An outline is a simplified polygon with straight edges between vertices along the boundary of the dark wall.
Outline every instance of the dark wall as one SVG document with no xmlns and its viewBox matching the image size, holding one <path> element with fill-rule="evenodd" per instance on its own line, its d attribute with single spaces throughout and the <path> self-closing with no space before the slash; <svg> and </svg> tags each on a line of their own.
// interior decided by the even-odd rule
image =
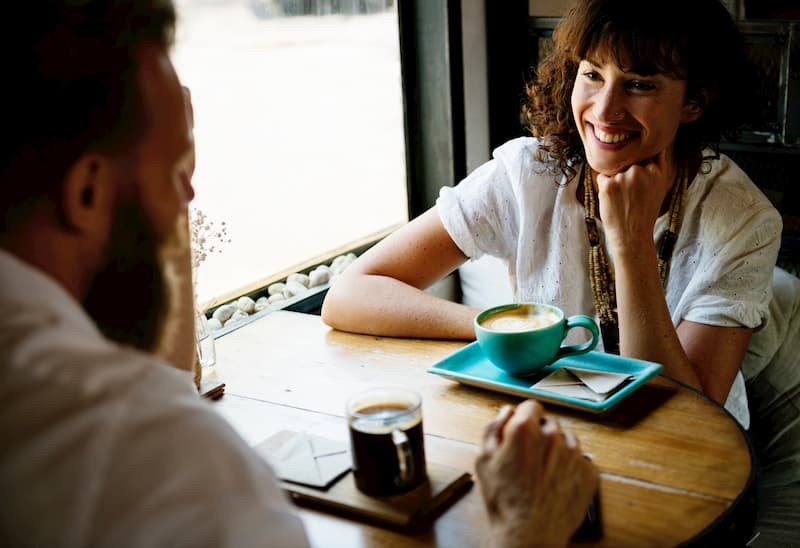
<svg viewBox="0 0 800 548">
<path fill-rule="evenodd" d="M 489 103 L 489 139 L 491 150 L 508 140 L 525 134 L 520 118 L 520 109 L 525 96 L 524 89 L 526 78 L 531 65 L 531 47 L 528 24 L 528 0 L 485 0 L 486 26 L 488 95 Z"/>
</svg>

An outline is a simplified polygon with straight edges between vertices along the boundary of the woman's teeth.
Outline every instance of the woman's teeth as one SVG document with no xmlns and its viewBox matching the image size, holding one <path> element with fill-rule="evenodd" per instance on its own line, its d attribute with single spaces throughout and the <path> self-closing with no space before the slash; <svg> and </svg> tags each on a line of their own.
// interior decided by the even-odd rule
<svg viewBox="0 0 800 548">
<path fill-rule="evenodd" d="M 628 132 L 624 133 L 607 133 L 595 127 L 594 129 L 594 133 L 598 140 L 604 143 L 612 144 L 615 143 L 619 143 L 628 139 L 632 134 Z"/>
</svg>

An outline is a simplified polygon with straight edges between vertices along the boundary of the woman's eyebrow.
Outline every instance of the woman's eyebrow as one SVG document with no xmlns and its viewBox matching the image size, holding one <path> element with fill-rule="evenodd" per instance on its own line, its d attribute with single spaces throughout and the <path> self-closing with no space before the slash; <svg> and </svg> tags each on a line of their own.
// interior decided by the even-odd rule
<svg viewBox="0 0 800 548">
<path fill-rule="evenodd" d="M 632 67 L 628 68 L 617 65 L 623 74 L 630 78 L 653 80 L 662 74 L 649 70 L 644 67 Z M 611 63 L 616 64 L 616 62 L 606 57 L 602 59 L 594 56 L 587 56 L 581 60 L 590 64 L 592 68 L 600 70 L 605 64 Z"/>
</svg>

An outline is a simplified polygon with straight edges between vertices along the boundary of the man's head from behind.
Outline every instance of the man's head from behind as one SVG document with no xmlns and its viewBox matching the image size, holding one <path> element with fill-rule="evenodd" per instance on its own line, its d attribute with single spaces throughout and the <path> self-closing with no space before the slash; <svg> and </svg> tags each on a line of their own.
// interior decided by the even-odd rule
<svg viewBox="0 0 800 548">
<path fill-rule="evenodd" d="M 50 273 L 80 300 L 104 332 L 115 339 L 152 348 L 167 298 L 158 251 L 172 234 L 177 217 L 185 207 L 188 184 L 183 166 L 191 143 L 180 87 L 167 55 L 176 19 L 170 0 L 43 0 L 18 3 L 4 19 L 15 28 L 0 39 L 9 81 L 0 91 L 6 139 L 0 150 L 0 245 Z"/>
</svg>

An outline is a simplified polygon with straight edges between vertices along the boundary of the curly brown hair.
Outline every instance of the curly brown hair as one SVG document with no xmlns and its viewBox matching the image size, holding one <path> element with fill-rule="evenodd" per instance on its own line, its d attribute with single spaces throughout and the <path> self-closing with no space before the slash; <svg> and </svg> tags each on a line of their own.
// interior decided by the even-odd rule
<svg viewBox="0 0 800 548">
<path fill-rule="evenodd" d="M 529 132 L 542 141 L 536 160 L 546 162 L 553 173 L 564 173 L 569 179 L 576 173 L 571 164 L 584 158 L 583 146 L 572 115 L 571 94 L 580 61 L 597 52 L 622 68 L 644 75 L 663 74 L 687 81 L 687 100 L 695 101 L 704 106 L 703 115 L 694 123 L 681 125 L 676 138 L 675 155 L 680 160 L 700 161 L 704 148 L 711 148 L 716 156 L 721 138 L 735 136 L 753 102 L 750 98 L 750 72 L 743 37 L 724 6 L 716 0 L 577 0 L 553 32 L 553 49 L 541 61 L 526 86 L 527 99 L 523 106 L 523 116 Z"/>
</svg>

